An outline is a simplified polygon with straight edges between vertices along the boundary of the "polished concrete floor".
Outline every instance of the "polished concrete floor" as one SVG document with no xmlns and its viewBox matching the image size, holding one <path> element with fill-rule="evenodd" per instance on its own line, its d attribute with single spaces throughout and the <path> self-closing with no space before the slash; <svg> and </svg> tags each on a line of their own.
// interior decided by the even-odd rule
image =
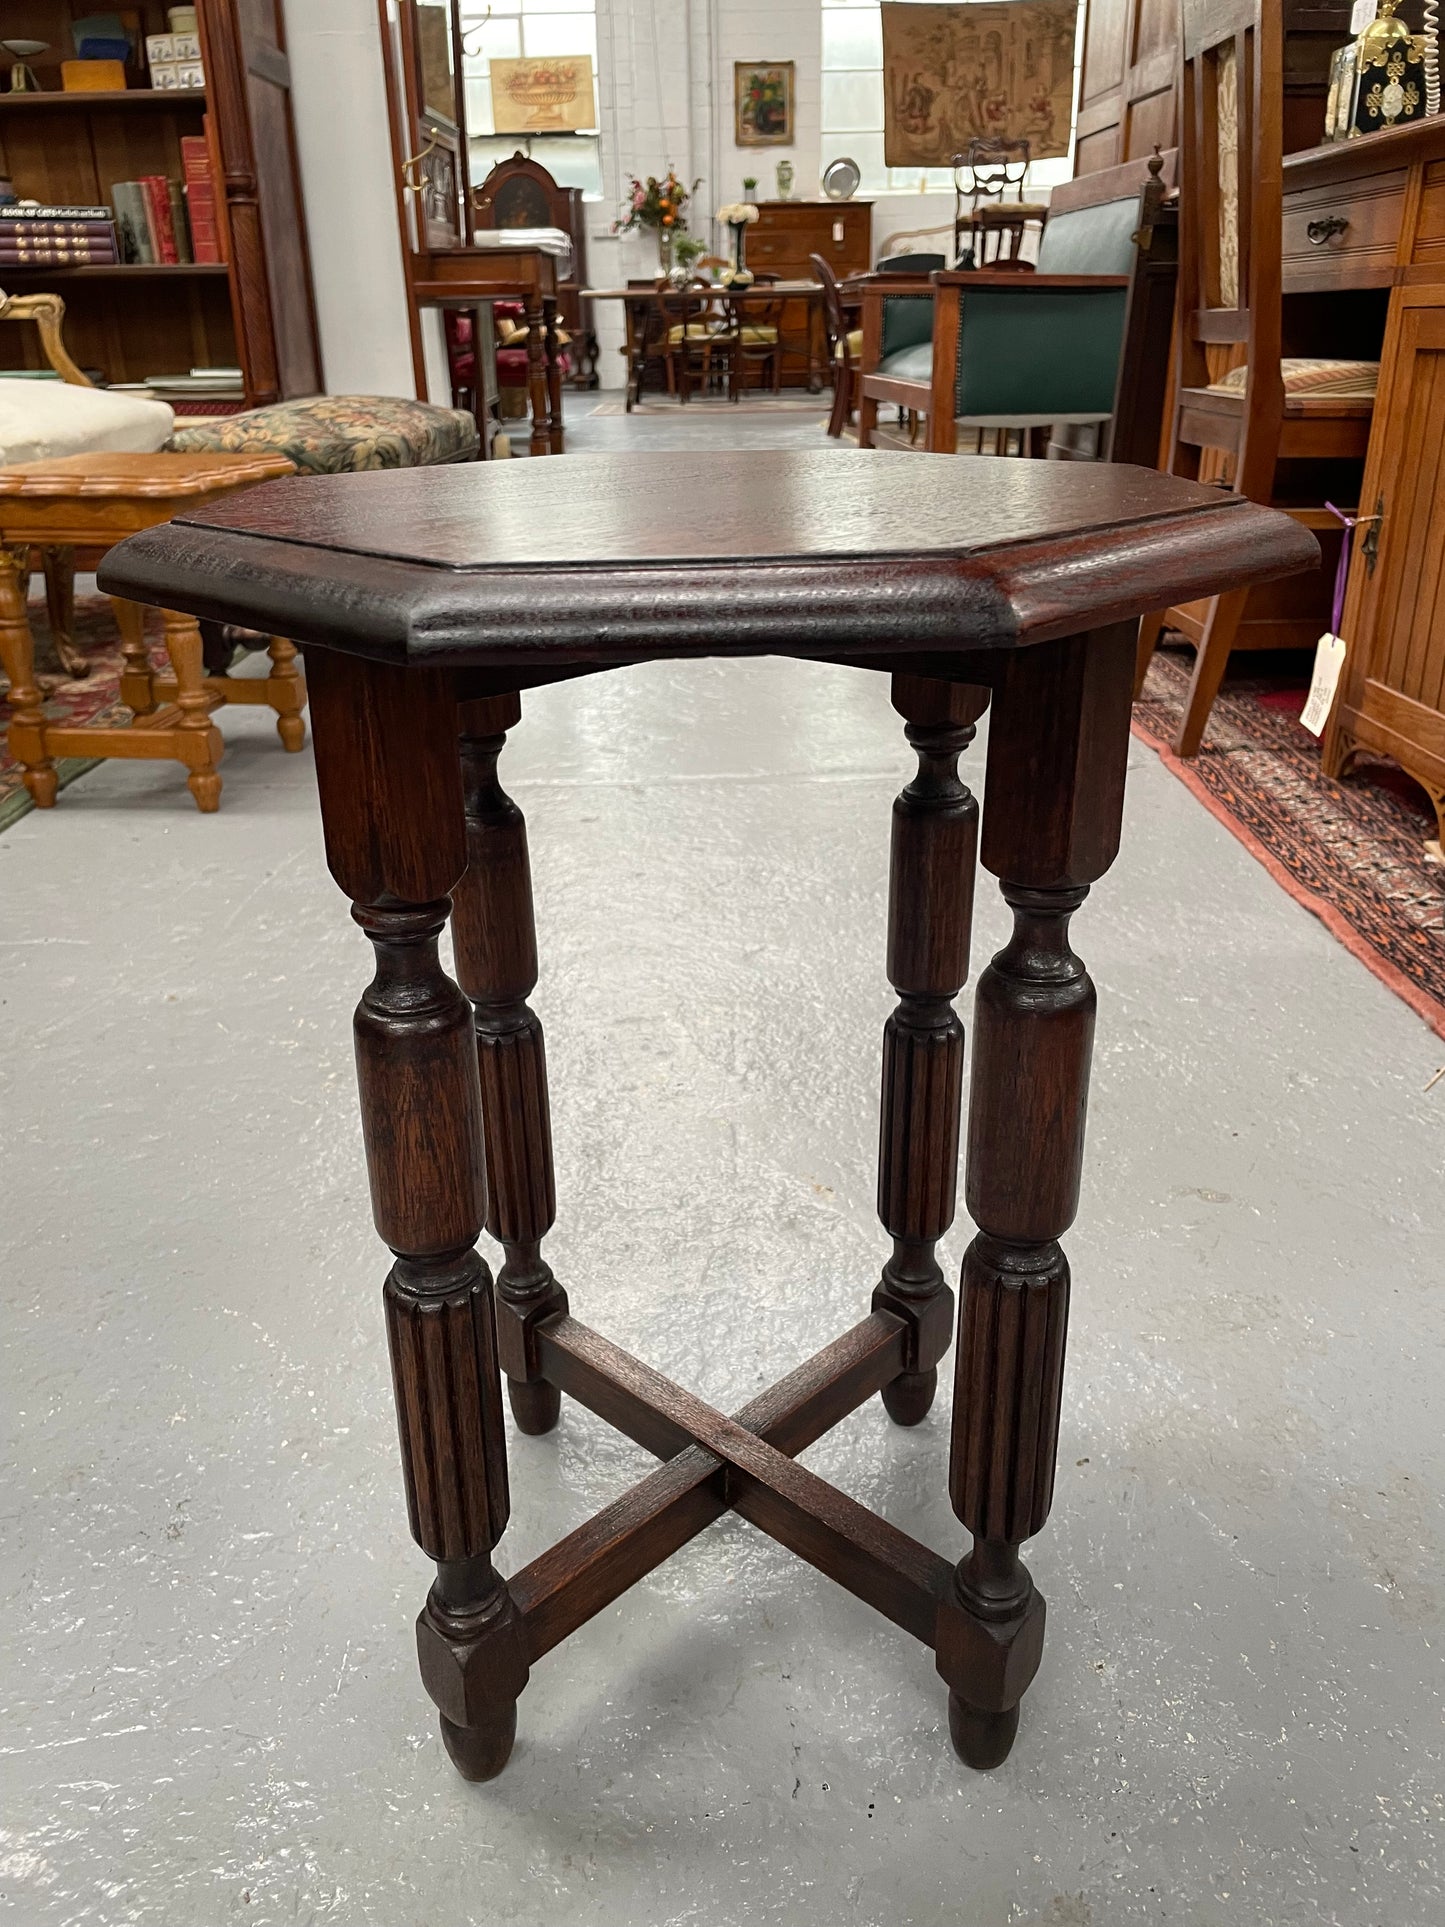
<svg viewBox="0 0 1445 1927">
<path fill-rule="evenodd" d="M 309 754 L 287 758 L 257 713 L 229 714 L 223 811 L 201 819 L 172 767 L 109 763 L 1 837 L 4 1432 L 0 1917 L 30 1927 L 341 1923 L 346 1927 L 831 1927 L 1436 1926 L 1445 1916 L 1442 1706 L 1445 1079 L 1425 1093 L 1445 1049 L 1271 880 L 1144 748 L 1133 751 L 1124 854 L 1075 922 L 1100 992 L 1100 1021 L 1055 1514 L 1028 1554 L 1050 1606 L 1048 1650 L 1009 1763 L 976 1777 L 948 1750 L 942 1688 L 923 1652 L 737 1519 L 720 1524 L 534 1669 L 510 1769 L 484 1789 L 456 1779 L 415 1676 L 411 1629 L 429 1574 L 405 1527 L 350 1059 L 349 1015 L 369 960 L 323 865 Z M 861 1315 L 884 1251 L 872 1197 L 889 802 L 910 766 L 882 684 L 863 674 L 769 662 L 642 669 L 536 695 L 503 768 L 531 823 L 557 1141 L 559 1220 L 548 1250 L 582 1317 L 729 1408 Z M 644 1456 L 570 1403 L 551 1439 L 514 1439 L 505 1569 L 524 1562 L 646 1469 Z M 891 1428 L 875 1401 L 808 1454 L 814 1468 L 942 1550 L 962 1545 L 945 1493 L 947 1401 L 914 1433 Z M 814 420 L 585 419 L 574 445 L 817 440 Z M 1004 923 L 993 891 L 982 894 L 976 958 L 997 947 Z"/>
</svg>

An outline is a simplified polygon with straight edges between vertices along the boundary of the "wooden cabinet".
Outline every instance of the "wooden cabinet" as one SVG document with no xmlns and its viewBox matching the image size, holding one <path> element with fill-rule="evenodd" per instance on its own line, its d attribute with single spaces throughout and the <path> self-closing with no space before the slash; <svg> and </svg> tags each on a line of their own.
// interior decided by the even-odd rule
<svg viewBox="0 0 1445 1927">
<path fill-rule="evenodd" d="M 299 191 L 280 0 L 202 0 L 199 17 L 207 77 L 206 92 L 153 92 L 138 85 L 114 94 L 63 93 L 58 65 L 71 55 L 72 7 L 63 0 L 5 0 L 5 32 L 48 42 L 48 51 L 30 61 L 44 92 L 0 95 L 0 173 L 12 179 L 19 195 L 59 204 L 110 204 L 113 183 L 152 174 L 182 179 L 181 138 L 207 134 L 226 260 L 223 264 L 5 267 L 4 284 L 10 292 L 56 291 L 67 302 L 66 341 L 76 361 L 117 383 L 205 366 L 241 366 L 251 406 L 319 391 L 322 382 L 304 218 Z M 31 330 L 8 331 L 0 357 L 10 365 L 41 366 Z M 163 0 L 134 7 L 144 34 L 168 30 Z"/>
<path fill-rule="evenodd" d="M 1341 628 L 1348 646 L 1344 676 L 1324 744 L 1325 770 L 1337 775 L 1360 750 L 1388 753 L 1427 789 L 1445 835 L 1445 125 L 1434 120 L 1351 144 L 1351 157 L 1386 143 L 1406 172 L 1403 212 L 1373 427 L 1360 498 L 1361 515 L 1376 517 L 1355 531 L 1350 580 Z"/>
<path fill-rule="evenodd" d="M 746 264 L 756 273 L 768 273 L 786 280 L 815 280 L 808 257 L 821 254 L 839 278 L 868 271 L 871 265 L 871 201 L 832 202 L 825 201 L 766 201 L 759 204 L 760 220 L 747 231 Z M 827 367 L 826 340 L 822 304 L 793 299 L 783 306 L 780 325 L 783 354 L 783 380 L 786 385 L 819 388 Z"/>
</svg>

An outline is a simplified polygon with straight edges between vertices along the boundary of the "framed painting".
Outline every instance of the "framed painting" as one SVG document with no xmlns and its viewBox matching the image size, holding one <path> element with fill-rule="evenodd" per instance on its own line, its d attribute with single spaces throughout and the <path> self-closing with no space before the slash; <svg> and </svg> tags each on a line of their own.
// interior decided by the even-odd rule
<svg viewBox="0 0 1445 1927">
<path fill-rule="evenodd" d="M 770 145 L 791 145 L 795 139 L 794 94 L 794 62 L 739 62 L 734 63 L 735 85 L 735 144 L 740 147 L 758 147 Z"/>
<path fill-rule="evenodd" d="M 977 0 L 968 6 L 885 2 L 882 8 L 886 165 L 904 167 L 948 167 L 975 139 L 1028 140 L 1032 159 L 1062 156 L 1069 152 L 1078 0 Z"/>
</svg>

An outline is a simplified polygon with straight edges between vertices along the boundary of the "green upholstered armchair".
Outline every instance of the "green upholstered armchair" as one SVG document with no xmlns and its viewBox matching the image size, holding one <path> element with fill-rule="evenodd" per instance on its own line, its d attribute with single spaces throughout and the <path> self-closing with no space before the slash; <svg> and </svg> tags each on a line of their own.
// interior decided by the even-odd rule
<svg viewBox="0 0 1445 1927">
<path fill-rule="evenodd" d="M 1149 163 L 1130 163 L 1056 188 L 1034 273 L 961 270 L 935 272 L 923 286 L 918 278 L 876 274 L 856 283 L 864 299 L 859 414 L 860 445 L 872 446 L 879 403 L 890 403 L 927 418 L 927 449 L 953 453 L 961 430 L 1021 430 L 1024 449 L 1037 448 L 1042 430 L 1094 426 L 1099 456 L 1156 462 L 1177 257 L 1172 211 L 1164 213 L 1167 161 L 1157 154 Z M 931 323 L 924 339 L 919 312 Z"/>
</svg>

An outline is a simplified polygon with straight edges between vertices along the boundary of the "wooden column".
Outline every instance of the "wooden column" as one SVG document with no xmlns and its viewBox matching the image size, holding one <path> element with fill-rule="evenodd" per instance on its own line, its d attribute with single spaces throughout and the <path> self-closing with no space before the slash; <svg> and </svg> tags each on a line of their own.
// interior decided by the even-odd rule
<svg viewBox="0 0 1445 1927">
<path fill-rule="evenodd" d="M 997 688 L 990 734 L 982 856 L 1014 914 L 1013 936 L 980 978 L 976 1001 L 967 1158 L 967 1204 L 978 1229 L 964 1260 L 950 1478 L 952 1506 L 973 1537 L 973 1548 L 956 1569 L 954 1612 L 941 1615 L 937 1665 L 950 1686 L 950 1725 L 955 1747 L 969 1764 L 989 1768 L 1006 1758 L 1017 1729 L 1019 1702 L 1041 1659 L 1045 1608 L 1017 1549 L 1046 1523 L 1052 1497 L 1070 1280 L 1059 1240 L 1077 1212 L 1095 1003 L 1094 988 L 1069 942 L 1069 919 L 1118 852 L 1134 654 L 1134 625 L 1122 625 L 1021 650 L 1009 658 Z"/>
<path fill-rule="evenodd" d="M 965 1032 L 952 1004 L 967 978 L 979 817 L 977 802 L 958 776 L 958 758 L 972 741 L 990 695 L 987 689 L 898 674 L 892 680 L 892 705 L 906 720 L 906 737 L 919 758 L 917 773 L 894 803 L 888 917 L 888 976 L 900 1000 L 884 1032 L 877 1209 L 894 1248 L 873 1298 L 873 1308 L 900 1316 L 908 1324 L 907 1369 L 882 1390 L 884 1405 L 898 1424 L 917 1425 L 933 1405 L 938 1365 L 953 1336 L 953 1297 L 935 1257 L 935 1246 L 954 1220 Z"/>
<path fill-rule="evenodd" d="M 545 335 L 545 355 L 548 402 L 548 423 L 549 453 L 561 456 L 565 448 L 562 393 L 561 348 L 558 336 L 558 303 L 555 297 L 545 297 L 543 304 Z"/>
<path fill-rule="evenodd" d="M 498 780 L 498 761 L 508 730 L 520 721 L 520 697 L 514 694 L 461 704 L 461 766 L 466 815 L 468 872 L 453 896 L 453 929 L 459 981 L 473 1004 L 491 1199 L 486 1227 L 504 1247 L 505 1259 L 497 1280 L 498 1345 L 516 1422 L 526 1434 L 544 1434 L 558 1422 L 561 1393 L 540 1375 L 535 1337 L 537 1322 L 568 1309 L 567 1298 L 541 1254 L 541 1241 L 555 1220 L 555 1189 L 543 1027 L 527 1001 L 537 979 L 537 952 L 525 819 Z"/>
<path fill-rule="evenodd" d="M 42 693 L 35 679 L 33 636 L 28 623 L 26 594 L 29 578 L 29 544 L 0 547 L 0 661 L 9 682 L 8 703 L 10 718 L 7 740 L 9 754 L 22 766 L 24 783 L 37 808 L 53 807 L 58 789 L 58 776 L 47 744 Z"/>
<path fill-rule="evenodd" d="M 490 1274 L 474 1248 L 487 1208 L 481 1101 L 471 1009 L 438 960 L 437 943 L 467 861 L 453 694 L 446 672 L 405 670 L 318 650 L 311 679 L 314 736 L 328 863 L 375 950 L 376 973 L 355 1014 L 356 1055 L 374 1219 L 396 1257 L 384 1290 L 410 1525 L 417 1542 L 437 1564 L 436 1580 L 416 1626 L 423 1681 L 438 1706 L 447 1750 L 466 1778 L 489 1779 L 504 1766 L 515 1736 L 515 1702 L 528 1677 L 520 1619 L 490 1556 L 507 1523 L 509 1504 Z"/>
</svg>

